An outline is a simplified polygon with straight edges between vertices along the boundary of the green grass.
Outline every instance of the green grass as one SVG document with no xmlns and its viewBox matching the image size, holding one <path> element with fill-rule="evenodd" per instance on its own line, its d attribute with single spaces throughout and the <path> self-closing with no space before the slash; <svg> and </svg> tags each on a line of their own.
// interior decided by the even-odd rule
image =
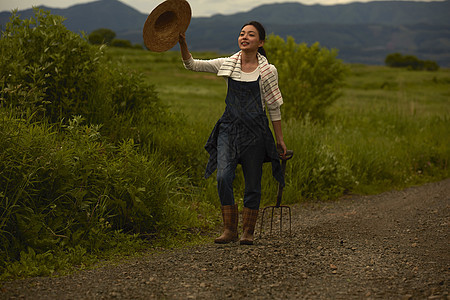
<svg viewBox="0 0 450 300">
<path fill-rule="evenodd" d="M 108 52 L 113 58 L 118 60 L 132 69 L 142 73 L 148 81 L 155 86 L 159 96 L 162 100 L 172 106 L 173 111 L 184 113 L 191 120 L 205 119 L 205 111 L 207 111 L 211 122 L 215 122 L 223 112 L 224 106 L 224 94 L 226 90 L 224 79 L 218 77 L 214 74 L 204 73 L 197 73 L 186 70 L 183 66 L 180 54 L 177 52 L 153 53 L 148 51 L 130 50 L 125 49 L 109 48 Z M 204 58 L 211 58 L 216 57 L 211 53 L 202 53 L 195 57 Z"/>
<path fill-rule="evenodd" d="M 448 116 L 450 111 L 450 106 L 448 105 L 450 98 L 450 69 L 444 69 L 436 72 L 418 71 L 411 71 L 403 69 L 396 69 L 379 66 L 351 65 L 351 73 L 344 88 L 344 96 L 336 103 L 331 111 L 333 113 L 350 113 L 354 112 L 361 113 L 366 113 L 374 109 L 380 110 L 385 109 L 391 110 L 394 109 L 406 114 L 422 116 Z"/>
<path fill-rule="evenodd" d="M 331 114 L 350 113 L 362 113 L 377 109 L 390 109 L 395 108 L 404 113 L 415 114 L 423 116 L 444 116 L 449 115 L 450 109 L 450 69 L 442 69 L 436 72 L 418 71 L 412 71 L 381 66 L 356 65 L 350 65 L 351 71 L 343 88 L 344 95 L 335 103 L 330 111 Z M 146 51 L 109 48 L 107 54 L 138 72 L 142 72 L 149 82 L 155 85 L 161 99 L 170 104 L 174 110 L 184 113 L 192 120 L 198 120 L 199 116 L 205 117 L 205 111 L 198 111 L 202 109 L 206 110 L 215 117 L 219 116 L 223 113 L 226 88 L 223 78 L 219 78 L 214 74 L 192 72 L 184 69 L 179 52 L 154 53 Z M 194 53 L 195 58 L 207 59 L 217 57 L 214 53 Z M 288 99 L 284 100 L 288 106 Z"/>
<path fill-rule="evenodd" d="M 287 146 L 295 150 L 295 157 L 288 165 L 287 177 L 288 183 L 283 201 L 292 203 L 307 200 L 336 198 L 345 193 L 375 193 L 441 179 L 449 176 L 448 163 L 450 155 L 450 120 L 450 70 L 443 69 L 436 72 L 412 71 L 381 66 L 349 65 L 350 72 L 342 88 L 343 94 L 328 111 L 328 116 L 320 125 L 304 120 L 283 120 L 283 129 Z M 223 112 L 226 84 L 214 74 L 198 73 L 184 70 L 179 52 L 154 53 L 134 50 L 109 49 L 108 53 L 134 70 L 144 73 L 146 80 L 154 85 L 161 99 L 170 105 L 172 110 L 183 114 L 186 119 L 186 126 L 193 127 L 186 138 L 206 163 L 203 146 L 214 124 Z M 276 187 L 270 175 L 269 169 L 265 165 L 263 203 L 273 202 Z M 217 57 L 212 53 L 194 53 L 194 57 L 207 59 Z M 207 184 L 209 192 L 206 197 L 216 197 L 213 192 L 214 179 Z M 238 175 L 237 190 L 241 191 L 243 183 Z M 285 99 L 284 109 L 288 109 L 290 99 Z M 218 200 L 208 199 L 213 203 Z"/>
</svg>

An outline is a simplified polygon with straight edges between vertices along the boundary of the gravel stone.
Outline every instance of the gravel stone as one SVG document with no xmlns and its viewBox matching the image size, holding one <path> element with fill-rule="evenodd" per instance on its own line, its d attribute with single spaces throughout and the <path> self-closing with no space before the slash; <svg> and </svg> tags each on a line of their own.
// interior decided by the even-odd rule
<svg viewBox="0 0 450 300">
<path fill-rule="evenodd" d="M 0 288 L 0 299 L 241 299 L 245 298 L 262 299 L 449 299 L 448 285 L 450 269 L 449 232 L 450 209 L 450 178 L 443 181 L 372 196 L 349 196 L 333 202 L 307 203 L 292 206 L 292 235 L 287 226 L 279 233 L 279 219 L 276 215 L 272 235 L 268 227 L 260 234 L 258 224 L 253 247 L 236 243 L 221 245 L 210 244 L 182 249 L 164 250 L 114 266 L 108 266 L 79 272 L 69 276 L 37 278 L 4 282 Z M 282 224 L 288 225 L 286 214 Z"/>
</svg>

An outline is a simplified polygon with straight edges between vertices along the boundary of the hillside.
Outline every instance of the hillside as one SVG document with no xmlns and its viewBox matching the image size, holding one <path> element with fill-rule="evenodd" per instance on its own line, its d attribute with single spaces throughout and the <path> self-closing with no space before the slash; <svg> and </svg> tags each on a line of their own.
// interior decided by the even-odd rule
<svg viewBox="0 0 450 300">
<path fill-rule="evenodd" d="M 285 37 L 289 35 L 294 37 L 297 42 L 313 43 L 318 42 L 326 47 L 339 49 L 339 57 L 347 62 L 374 64 L 382 64 L 386 55 L 395 52 L 415 55 L 422 59 L 436 60 L 441 66 L 450 66 L 450 0 L 430 2 L 398 1 L 382 1 L 329 6 L 315 5 L 305 5 L 298 3 L 282 3 L 263 5 L 247 12 L 230 15 L 216 15 L 206 18 L 193 18 L 187 33 L 192 51 L 215 51 L 221 53 L 230 53 L 237 49 L 235 37 L 241 25 L 250 20 L 262 20 L 268 32 Z M 77 5 L 64 9 L 45 8 L 53 13 L 66 17 L 65 25 L 70 29 L 77 32 L 82 31 L 88 33 L 98 28 L 109 28 L 116 32 L 118 38 L 128 39 L 134 43 L 142 43 L 142 28 L 147 16 L 117 0 L 100 0 L 84 4 Z M 1 12 L 0 17 L 0 25 L 4 26 L 10 16 L 10 12 Z M 23 18 L 28 18 L 34 13 L 31 9 L 19 12 Z"/>
<path fill-rule="evenodd" d="M 237 20 L 241 18 L 256 18 L 262 20 L 266 23 L 290 25 L 319 23 L 332 24 L 375 24 L 396 25 L 419 24 L 450 25 L 450 1 L 436 2 L 392 1 L 375 1 L 364 3 L 357 2 L 346 4 L 325 6 L 321 5 L 305 5 L 298 3 L 281 3 L 262 5 L 248 12 L 240 13 L 228 16 L 217 15 L 212 17 L 218 19 Z"/>
</svg>

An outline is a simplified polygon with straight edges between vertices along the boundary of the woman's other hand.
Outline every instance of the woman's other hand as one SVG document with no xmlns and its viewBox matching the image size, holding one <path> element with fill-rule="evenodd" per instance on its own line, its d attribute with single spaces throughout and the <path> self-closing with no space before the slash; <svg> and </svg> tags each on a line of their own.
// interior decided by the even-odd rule
<svg viewBox="0 0 450 300">
<path fill-rule="evenodd" d="M 287 148 L 284 142 L 285 141 L 279 141 L 281 142 L 277 142 L 277 150 L 281 157 L 284 159 L 286 158 Z"/>
<path fill-rule="evenodd" d="M 278 121 L 274 121 L 272 122 L 275 135 L 276 139 L 277 146 L 277 150 L 280 155 L 283 159 L 285 159 L 287 150 L 287 148 L 284 141 L 283 136 L 281 125 L 281 121 L 279 119 Z"/>
</svg>

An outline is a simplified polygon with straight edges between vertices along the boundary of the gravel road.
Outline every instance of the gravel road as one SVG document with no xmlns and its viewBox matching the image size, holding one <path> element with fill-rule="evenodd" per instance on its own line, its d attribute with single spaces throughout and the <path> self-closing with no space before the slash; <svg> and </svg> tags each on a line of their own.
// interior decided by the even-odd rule
<svg viewBox="0 0 450 300">
<path fill-rule="evenodd" d="M 449 243 L 450 199 L 450 178 L 444 181 L 373 196 L 354 196 L 341 199 L 335 202 L 309 203 L 292 206 L 292 235 L 275 233 L 270 236 L 266 230 L 253 246 L 242 246 L 237 243 L 225 245 L 210 244 L 184 249 L 166 250 L 128 261 L 122 264 L 83 271 L 70 276 L 47 278 L 34 278 L 3 283 L 0 289 L 0 298 L 7 299 L 241 299 L 367 299 L 375 298 L 390 299 L 449 299 L 450 250 Z"/>
</svg>

